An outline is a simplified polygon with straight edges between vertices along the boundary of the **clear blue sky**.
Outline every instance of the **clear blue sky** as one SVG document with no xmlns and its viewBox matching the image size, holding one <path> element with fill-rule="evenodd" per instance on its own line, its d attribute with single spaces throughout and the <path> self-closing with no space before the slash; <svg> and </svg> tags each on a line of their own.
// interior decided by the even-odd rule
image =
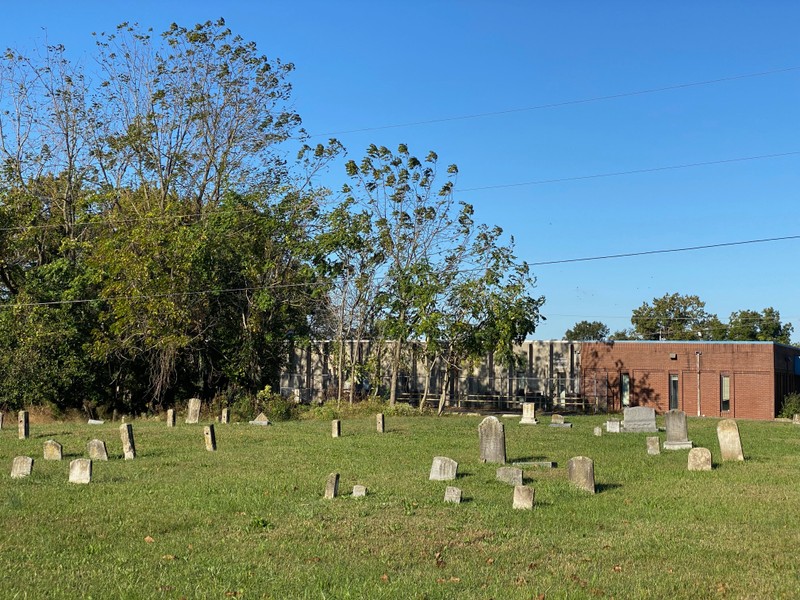
<svg viewBox="0 0 800 600">
<path fill-rule="evenodd" d="M 478 220 L 499 225 L 516 239 L 519 256 L 530 263 L 800 235 L 800 154 L 698 167 L 512 187 L 489 187 L 800 151 L 800 69 L 718 83 L 533 110 L 515 110 L 763 72 L 800 67 L 800 3 L 789 1 L 755 2 L 550 2 L 518 1 L 282 2 L 149 2 L 103 1 L 5 3 L 0 30 L 3 45 L 26 49 L 43 40 L 62 43 L 77 57 L 92 48 L 91 31 L 111 30 L 119 21 L 136 21 L 162 32 L 173 20 L 184 26 L 223 16 L 231 30 L 257 43 L 262 53 L 294 63 L 295 106 L 311 134 L 374 129 L 337 135 L 357 160 L 369 143 L 393 147 L 403 141 L 420 156 L 435 149 L 443 163 L 459 165 L 459 197 L 475 205 Z M 666 293 L 697 294 L 724 322 L 734 310 L 774 307 L 795 326 L 794 340 L 800 340 L 800 239 L 686 252 L 534 267 L 538 292 L 547 298 L 537 339 L 558 338 L 578 320 L 602 320 L 613 330 L 629 327 L 631 310 Z M 499 115 L 389 128 L 380 127 L 504 111 Z"/>
</svg>

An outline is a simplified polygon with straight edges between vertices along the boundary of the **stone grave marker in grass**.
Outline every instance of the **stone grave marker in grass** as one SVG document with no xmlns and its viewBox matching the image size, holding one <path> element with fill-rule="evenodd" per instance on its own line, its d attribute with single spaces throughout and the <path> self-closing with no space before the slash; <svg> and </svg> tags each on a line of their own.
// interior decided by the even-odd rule
<svg viewBox="0 0 800 600">
<path fill-rule="evenodd" d="M 621 431 L 620 425 L 620 421 L 615 419 L 611 419 L 606 421 L 606 433 L 620 433 Z"/>
<path fill-rule="evenodd" d="M 91 483 L 92 473 L 92 463 L 91 459 L 80 458 L 71 461 L 69 471 L 69 483 L 86 484 Z"/>
<path fill-rule="evenodd" d="M 657 432 L 655 411 L 653 407 L 638 406 L 625 408 L 623 414 L 622 431 L 627 433 L 646 432 Z"/>
<path fill-rule="evenodd" d="M 738 426 L 735 420 L 731 419 L 724 419 L 717 424 L 717 433 L 720 449 L 722 461 L 743 461 L 744 459 L 740 436 Z"/>
<path fill-rule="evenodd" d="M 337 419 L 331 421 L 331 435 L 333 438 L 337 438 L 341 437 L 341 420 Z"/>
<path fill-rule="evenodd" d="M 255 419 L 249 422 L 250 425 L 267 426 L 271 424 L 267 416 L 262 412 L 255 418 Z"/>
<path fill-rule="evenodd" d="M 167 410 L 166 419 L 166 423 L 167 427 L 175 427 L 176 423 L 175 413 L 174 409 L 169 409 Z"/>
<path fill-rule="evenodd" d="M 339 473 L 331 473 L 328 477 L 326 483 L 324 494 L 324 499 L 332 499 L 338 496 L 338 489 L 340 476 Z"/>
<path fill-rule="evenodd" d="M 220 419 L 220 423 L 225 424 L 229 424 L 230 422 L 230 411 L 228 407 L 222 409 Z"/>
<path fill-rule="evenodd" d="M 564 416 L 559 414 L 552 414 L 551 419 L 550 426 L 558 428 L 571 428 L 573 423 L 566 422 Z"/>
<path fill-rule="evenodd" d="M 26 439 L 30 436 L 29 425 L 29 415 L 28 411 L 19 411 L 18 416 L 18 439 Z"/>
<path fill-rule="evenodd" d="M 688 458 L 688 465 L 687 467 L 689 471 L 708 471 L 712 470 L 712 456 L 710 450 L 703 448 L 694 448 L 689 451 Z"/>
<path fill-rule="evenodd" d="M 429 480 L 439 481 L 456 480 L 458 463 L 454 460 L 447 457 L 437 456 L 433 458 L 432 466 L 430 471 Z"/>
<path fill-rule="evenodd" d="M 54 440 L 50 439 L 43 443 L 43 458 L 46 460 L 55 460 L 59 461 L 62 460 L 63 453 L 62 452 L 62 445 Z"/>
<path fill-rule="evenodd" d="M 531 402 L 523 402 L 522 405 L 522 418 L 519 423 L 522 424 L 530 424 L 534 425 L 539 423 L 535 415 L 535 403 Z"/>
<path fill-rule="evenodd" d="M 496 470 L 496 480 L 515 486 L 521 486 L 523 483 L 523 471 L 521 468 L 509 466 L 501 467 Z"/>
<path fill-rule="evenodd" d="M 378 433 L 384 433 L 385 431 L 385 425 L 384 414 L 379 412 L 376 416 L 376 429 Z"/>
<path fill-rule="evenodd" d="M 480 457 L 481 462 L 505 464 L 506 460 L 506 447 L 504 427 L 500 420 L 493 416 L 488 416 L 480 424 L 478 428 L 479 435 Z"/>
<path fill-rule="evenodd" d="M 87 453 L 90 460 L 97 461 L 108 461 L 108 454 L 106 445 L 103 440 L 93 439 L 88 442 L 87 447 Z"/>
<path fill-rule="evenodd" d="M 216 451 L 217 448 L 216 441 L 214 425 L 209 425 L 204 427 L 204 434 L 205 446 L 207 451 Z"/>
<path fill-rule="evenodd" d="M 602 427 L 598 426 L 594 427 L 594 436 L 599 437 L 603 436 L 602 435 Z"/>
<path fill-rule="evenodd" d="M 355 497 L 365 497 L 367 492 L 367 490 L 365 486 L 361 485 L 354 485 L 352 492 L 352 496 Z"/>
<path fill-rule="evenodd" d="M 191 398 L 188 402 L 188 406 L 187 415 L 185 421 L 186 424 L 196 424 L 199 422 L 201 406 L 201 400 L 198 398 Z"/>
<path fill-rule="evenodd" d="M 655 436 L 651 436 L 646 438 L 647 447 L 647 451 L 648 455 L 660 455 L 660 441 L 659 437 Z"/>
<path fill-rule="evenodd" d="M 132 424 L 128 423 L 123 423 L 120 427 L 120 435 L 122 443 L 124 458 L 126 460 L 133 460 L 136 456 L 136 452 Z"/>
<path fill-rule="evenodd" d="M 680 410 L 674 409 L 667 412 L 665 416 L 666 432 L 666 439 L 664 446 L 664 450 L 671 450 L 692 449 L 692 442 L 688 440 L 688 430 L 686 413 Z"/>
<path fill-rule="evenodd" d="M 595 493 L 595 482 L 593 460 L 587 457 L 581 456 L 574 457 L 568 461 L 568 477 L 571 483 L 577 487 L 593 494 Z"/>
<path fill-rule="evenodd" d="M 11 474 L 11 478 L 23 478 L 31 475 L 34 461 L 32 457 L 24 456 L 18 456 L 13 459 Z"/>
<path fill-rule="evenodd" d="M 513 501 L 512 508 L 519 510 L 532 510 L 534 505 L 535 489 L 533 488 L 522 485 L 516 485 L 514 488 Z"/>
<path fill-rule="evenodd" d="M 444 502 L 449 503 L 460 504 L 462 499 L 462 490 L 459 488 L 451 486 L 448 486 L 445 491 Z"/>
</svg>

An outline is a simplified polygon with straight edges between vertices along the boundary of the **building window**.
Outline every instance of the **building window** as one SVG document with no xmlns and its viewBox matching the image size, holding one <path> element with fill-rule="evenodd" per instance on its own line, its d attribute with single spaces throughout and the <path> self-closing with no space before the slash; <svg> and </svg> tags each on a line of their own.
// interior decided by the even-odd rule
<svg viewBox="0 0 800 600">
<path fill-rule="evenodd" d="M 669 409 L 671 410 L 679 408 L 679 376 L 676 374 L 669 374 Z"/>
<path fill-rule="evenodd" d="M 721 375 L 720 386 L 720 408 L 721 412 L 725 412 L 730 410 L 730 375 Z"/>
</svg>

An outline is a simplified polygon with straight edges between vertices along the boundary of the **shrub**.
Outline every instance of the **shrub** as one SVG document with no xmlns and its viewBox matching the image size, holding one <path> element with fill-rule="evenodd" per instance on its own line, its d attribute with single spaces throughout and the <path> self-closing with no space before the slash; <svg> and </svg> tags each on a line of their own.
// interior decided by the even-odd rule
<svg viewBox="0 0 800 600">
<path fill-rule="evenodd" d="M 255 408 L 255 412 L 264 412 L 269 419 L 273 421 L 283 421 L 290 420 L 298 416 L 298 406 L 293 398 L 285 398 L 280 394 L 273 391 L 269 385 L 256 394 Z"/>
<path fill-rule="evenodd" d="M 784 396 L 782 407 L 779 416 L 781 417 L 790 418 L 795 414 L 800 414 L 800 393 L 794 392 Z"/>
</svg>

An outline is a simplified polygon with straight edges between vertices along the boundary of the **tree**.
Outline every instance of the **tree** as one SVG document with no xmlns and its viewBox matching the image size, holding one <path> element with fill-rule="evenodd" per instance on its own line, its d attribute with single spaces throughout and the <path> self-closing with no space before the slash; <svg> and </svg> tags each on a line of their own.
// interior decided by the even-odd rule
<svg viewBox="0 0 800 600">
<path fill-rule="evenodd" d="M 727 339 L 745 341 L 751 340 L 756 341 L 773 341 L 785 344 L 790 344 L 790 339 L 794 328 L 791 323 L 782 324 L 780 316 L 780 312 L 769 306 L 762 311 L 748 310 L 737 311 L 731 314 L 727 330 Z"/>
<path fill-rule="evenodd" d="M 587 341 L 591 340 L 602 341 L 609 337 L 610 331 L 606 325 L 598 321 L 588 321 L 584 320 L 575 324 L 572 328 L 567 330 L 564 335 L 565 339 L 571 341 Z"/>
<path fill-rule="evenodd" d="M 643 303 L 641 307 L 634 310 L 631 320 L 635 334 L 641 339 L 650 340 L 706 340 L 713 339 L 712 327 L 717 320 L 716 316 L 705 311 L 705 303 L 695 295 L 682 295 L 674 293 L 658 298 L 654 298 L 652 304 Z"/>
</svg>

